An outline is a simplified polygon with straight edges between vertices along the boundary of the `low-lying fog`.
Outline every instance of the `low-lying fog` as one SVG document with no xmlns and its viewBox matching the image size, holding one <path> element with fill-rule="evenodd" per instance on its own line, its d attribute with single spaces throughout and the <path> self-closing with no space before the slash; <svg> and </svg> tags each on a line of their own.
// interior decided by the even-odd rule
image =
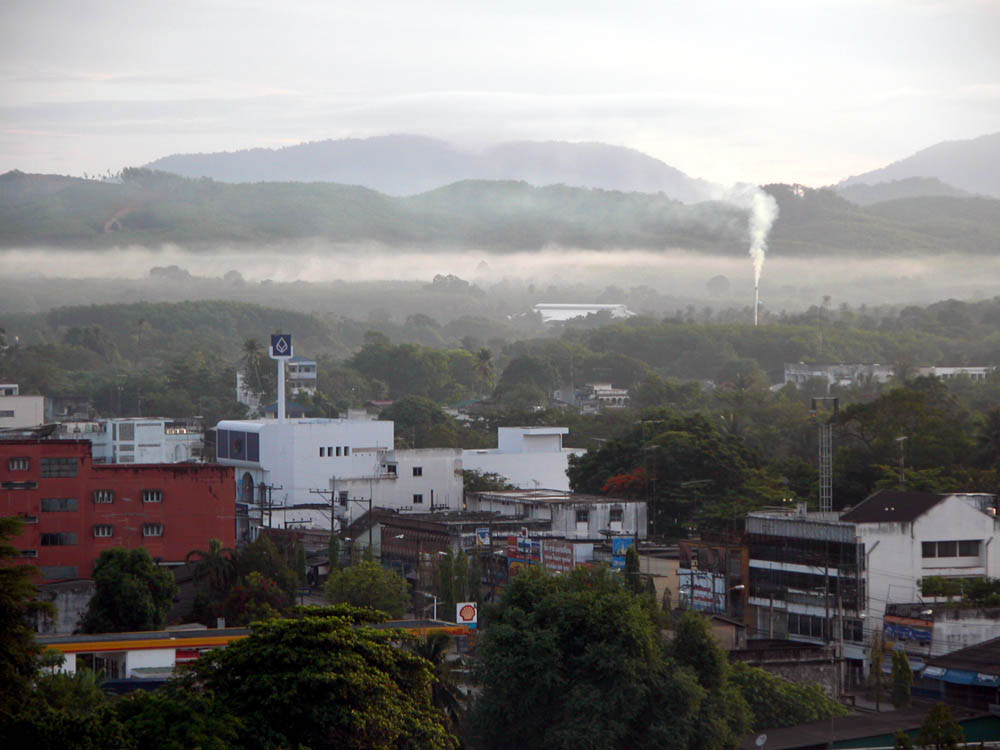
<svg viewBox="0 0 1000 750">
<path fill-rule="evenodd" d="M 284 282 L 428 282 L 436 275 L 453 274 L 488 291 L 499 283 L 505 288 L 532 286 L 539 302 L 551 294 L 553 301 L 613 301 L 636 303 L 636 287 L 646 287 L 641 297 L 648 313 L 672 312 L 678 305 L 709 305 L 716 309 L 752 307 L 752 264 L 749 257 L 704 255 L 682 250 L 601 252 L 560 248 L 528 252 L 498 254 L 479 251 L 410 252 L 370 245 L 297 244 L 251 249 L 231 247 L 195 251 L 173 246 L 157 248 L 133 247 L 102 250 L 9 250 L 0 252 L 0 313 L 28 312 L 71 303 L 220 297 L 255 301 L 262 285 L 290 289 Z M 826 295 L 834 305 L 924 304 L 947 298 L 974 300 L 999 294 L 1000 259 L 951 255 L 932 257 L 839 257 L 826 259 L 768 256 L 762 274 L 760 295 L 763 306 L 773 312 L 802 310 L 821 303 Z M 17 309 L 19 292 L 48 286 L 41 279 L 119 279 L 122 291 L 102 300 L 108 285 L 83 284 L 69 299 L 40 300 L 35 293 L 26 308 Z M 198 278 L 186 283 L 160 275 L 150 278 L 151 267 L 177 266 Z M 607 299 L 611 285 L 626 293 L 624 299 Z M 332 301 L 319 310 L 345 313 Z M 274 294 L 268 294 L 258 301 L 274 305 Z M 289 298 L 289 307 L 301 306 Z"/>
</svg>

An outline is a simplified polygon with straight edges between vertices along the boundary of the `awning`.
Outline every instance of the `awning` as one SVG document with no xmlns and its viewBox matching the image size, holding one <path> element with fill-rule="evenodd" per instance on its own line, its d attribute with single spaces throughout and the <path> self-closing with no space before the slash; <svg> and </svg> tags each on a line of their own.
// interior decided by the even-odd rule
<svg viewBox="0 0 1000 750">
<path fill-rule="evenodd" d="M 947 671 L 943 668 L 934 666 L 927 666 L 922 673 L 922 677 L 941 680 Z"/>
<path fill-rule="evenodd" d="M 1000 687 L 1000 675 L 996 675 L 980 673 L 977 673 L 975 683 L 978 686 L 993 687 Z"/>
<path fill-rule="evenodd" d="M 942 679 L 946 682 L 954 684 L 970 685 L 975 684 L 977 673 L 968 671 L 960 670 L 948 669 Z"/>
</svg>

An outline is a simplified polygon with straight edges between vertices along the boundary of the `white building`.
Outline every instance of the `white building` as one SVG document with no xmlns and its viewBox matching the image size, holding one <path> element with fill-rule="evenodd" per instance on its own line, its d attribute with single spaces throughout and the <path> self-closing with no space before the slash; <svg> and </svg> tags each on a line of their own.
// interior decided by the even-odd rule
<svg viewBox="0 0 1000 750">
<path fill-rule="evenodd" d="M 306 393 L 312 396 L 317 392 L 317 365 L 316 361 L 300 355 L 296 355 L 288 360 L 286 367 L 287 375 L 287 387 L 289 392 L 293 397 L 301 393 Z"/>
<path fill-rule="evenodd" d="M 130 463 L 151 464 L 201 461 L 203 451 L 204 435 L 198 424 L 194 421 L 159 418 L 117 418 L 97 420 L 95 429 L 87 429 L 78 422 L 74 427 L 74 432 L 68 432 L 66 436 L 90 440 L 93 444 L 93 459 L 95 463 Z"/>
<path fill-rule="evenodd" d="M 961 376 L 966 376 L 974 381 L 985 381 L 992 373 L 996 371 L 996 366 L 934 366 L 930 367 L 923 367 L 917 368 L 917 374 L 924 377 L 931 376 L 947 380 Z"/>
<path fill-rule="evenodd" d="M 528 521 L 549 521 L 548 531 L 551 535 L 573 539 L 604 539 L 615 536 L 647 538 L 647 507 L 645 501 L 640 501 L 541 489 L 531 490 L 498 491 L 469 493 L 466 498 L 467 511 L 486 513 L 522 518 Z"/>
<path fill-rule="evenodd" d="M 871 629 L 880 629 L 887 604 L 920 601 L 920 581 L 927 576 L 1000 578 L 1000 554 L 990 548 L 998 533 L 995 496 L 982 494 L 939 494 L 886 490 L 876 493 L 846 512 L 806 513 L 803 506 L 795 512 L 763 511 L 748 514 L 746 526 L 749 555 L 749 604 L 756 608 L 756 634 L 760 637 L 780 637 L 813 642 L 838 641 L 843 634 L 845 658 L 861 663 Z"/>
<path fill-rule="evenodd" d="M 894 377 L 894 369 L 893 365 L 869 364 L 809 364 L 801 363 L 784 363 L 784 384 L 792 383 L 799 386 L 816 379 L 826 381 L 828 391 L 831 386 L 846 387 L 868 383 L 886 384 Z"/>
<path fill-rule="evenodd" d="M 0 429 L 17 429 L 34 427 L 45 423 L 45 399 L 41 396 L 20 396 L 17 384 L 2 384 L 0 388 L 0 417 Z"/>
<path fill-rule="evenodd" d="M 569 483 L 566 472 L 570 455 L 582 455 L 586 449 L 567 449 L 562 447 L 562 438 L 570 431 L 565 427 L 499 427 L 498 432 L 498 447 L 494 449 L 468 449 L 462 451 L 463 469 L 502 475 L 516 487 L 526 489 L 539 487 L 563 491 L 569 491 Z"/>
<path fill-rule="evenodd" d="M 602 312 L 608 312 L 611 318 L 618 319 L 633 317 L 635 313 L 631 311 L 623 304 L 581 303 L 538 303 L 532 309 L 541 315 L 544 323 L 557 322 L 564 322 L 572 319 Z"/>
<path fill-rule="evenodd" d="M 373 506 L 404 511 L 457 510 L 462 508 L 462 458 L 459 449 L 394 449 L 394 425 L 391 421 L 331 419 L 289 419 L 285 420 L 225 421 L 218 423 L 217 456 L 219 463 L 235 467 L 239 502 L 253 509 L 263 526 L 330 528 L 332 503 L 336 521 L 349 523 Z"/>
</svg>

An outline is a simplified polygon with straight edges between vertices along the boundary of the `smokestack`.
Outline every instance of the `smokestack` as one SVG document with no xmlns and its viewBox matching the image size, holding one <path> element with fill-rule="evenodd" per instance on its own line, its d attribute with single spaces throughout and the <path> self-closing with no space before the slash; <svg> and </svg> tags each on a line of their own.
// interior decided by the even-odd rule
<svg viewBox="0 0 1000 750">
<path fill-rule="evenodd" d="M 759 304 L 759 285 L 755 284 L 754 291 L 754 326 L 758 326 Z"/>
</svg>

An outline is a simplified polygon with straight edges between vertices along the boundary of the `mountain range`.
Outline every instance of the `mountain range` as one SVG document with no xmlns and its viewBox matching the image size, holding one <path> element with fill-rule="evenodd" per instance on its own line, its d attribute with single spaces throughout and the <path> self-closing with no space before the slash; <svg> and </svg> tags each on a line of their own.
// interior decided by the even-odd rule
<svg viewBox="0 0 1000 750">
<path fill-rule="evenodd" d="M 680 203 L 661 193 L 622 192 L 560 185 L 537 187 L 524 182 L 467 180 L 413 196 L 393 197 L 362 187 L 328 183 L 283 182 L 228 184 L 205 179 L 191 179 L 145 169 L 127 169 L 119 183 L 16 172 L 0 175 L 0 247 L 36 246 L 89 247 L 174 244 L 208 250 L 220 243 L 239 243 L 251 248 L 280 242 L 319 239 L 337 243 L 376 242 L 390 248 L 464 251 L 473 248 L 501 252 L 558 247 L 611 250 L 682 248 L 698 252 L 732 254 L 747 252 L 749 215 L 742 209 L 725 202 Z M 916 255 L 955 252 L 1000 255 L 1000 200 L 976 197 L 912 197 L 858 207 L 831 190 L 791 185 L 765 185 L 781 210 L 768 240 L 771 253 L 805 256 L 828 254 Z"/>
<path fill-rule="evenodd" d="M 478 151 L 462 150 L 443 141 L 415 135 L 392 135 L 360 139 L 327 140 L 274 149 L 260 149 L 202 154 L 176 154 L 152 161 L 146 167 L 192 178 L 208 177 L 220 182 L 327 182 L 363 186 L 390 196 L 411 196 L 464 180 L 522 181 L 539 186 L 560 184 L 626 192 L 663 193 L 671 199 L 689 203 L 707 198 L 711 184 L 690 177 L 679 170 L 637 150 L 600 143 L 538 142 L 507 142 Z"/>
</svg>

